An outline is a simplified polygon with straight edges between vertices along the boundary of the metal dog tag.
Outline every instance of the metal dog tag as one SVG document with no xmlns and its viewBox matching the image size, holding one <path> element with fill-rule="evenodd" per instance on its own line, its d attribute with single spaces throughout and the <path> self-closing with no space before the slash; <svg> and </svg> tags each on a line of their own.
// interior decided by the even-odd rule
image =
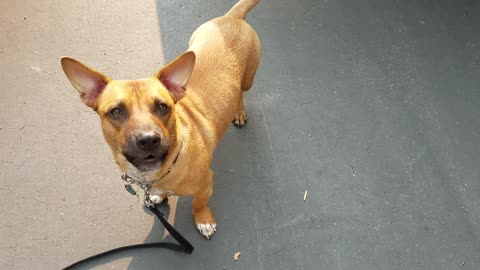
<svg viewBox="0 0 480 270">
<path fill-rule="evenodd" d="M 130 194 L 134 195 L 138 194 L 136 192 L 130 184 L 126 184 L 125 187 L 125 188 Z"/>
</svg>

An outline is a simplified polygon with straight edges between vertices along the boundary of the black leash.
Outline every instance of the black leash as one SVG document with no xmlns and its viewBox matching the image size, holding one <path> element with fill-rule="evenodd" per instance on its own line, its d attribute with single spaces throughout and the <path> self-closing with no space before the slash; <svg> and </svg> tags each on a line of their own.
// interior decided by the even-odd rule
<svg viewBox="0 0 480 270">
<path fill-rule="evenodd" d="M 179 244 L 162 242 L 141 244 L 126 246 L 117 248 L 104 252 L 89 257 L 74 263 L 67 267 L 62 270 L 68 270 L 76 268 L 80 265 L 112 254 L 123 251 L 136 249 L 155 248 L 167 248 L 176 251 L 182 251 L 186 254 L 190 254 L 193 252 L 194 248 L 180 233 L 173 228 L 163 216 L 163 214 L 154 206 L 148 206 L 148 209 L 156 215 L 166 229 L 170 234 Z"/>
</svg>

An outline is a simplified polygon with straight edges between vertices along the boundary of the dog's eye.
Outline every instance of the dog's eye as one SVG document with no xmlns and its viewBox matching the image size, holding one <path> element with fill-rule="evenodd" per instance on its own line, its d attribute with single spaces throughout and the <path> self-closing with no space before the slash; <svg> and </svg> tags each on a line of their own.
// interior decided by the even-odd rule
<svg viewBox="0 0 480 270">
<path fill-rule="evenodd" d="M 117 118 L 123 115 L 123 110 L 120 108 L 118 107 L 114 107 L 116 108 L 111 109 L 109 113 L 114 117 Z"/>
<path fill-rule="evenodd" d="M 161 113 L 163 113 L 167 112 L 169 108 L 168 105 L 165 104 L 165 103 L 161 103 L 156 106 L 156 110 Z"/>
</svg>

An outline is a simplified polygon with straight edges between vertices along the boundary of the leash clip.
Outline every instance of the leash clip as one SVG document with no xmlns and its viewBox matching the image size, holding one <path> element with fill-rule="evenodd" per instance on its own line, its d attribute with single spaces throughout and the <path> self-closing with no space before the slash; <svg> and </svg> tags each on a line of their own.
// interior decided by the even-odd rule
<svg viewBox="0 0 480 270">
<path fill-rule="evenodd" d="M 142 187 L 143 190 L 144 188 L 144 205 L 148 208 L 154 207 L 156 205 L 151 201 L 150 196 L 150 186 L 148 186 L 145 188 Z"/>
</svg>

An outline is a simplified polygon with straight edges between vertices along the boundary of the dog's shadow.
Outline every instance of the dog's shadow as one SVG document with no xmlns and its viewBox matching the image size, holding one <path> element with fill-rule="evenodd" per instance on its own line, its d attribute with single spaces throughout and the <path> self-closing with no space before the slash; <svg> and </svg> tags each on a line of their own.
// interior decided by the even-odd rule
<svg viewBox="0 0 480 270">
<path fill-rule="evenodd" d="M 133 251 L 124 257 L 133 257 L 127 269 L 163 269 L 159 264 L 159 259 L 161 262 L 161 258 L 166 258 L 170 257 L 174 253 L 178 253 L 178 251 L 173 251 L 169 249 L 163 248 L 153 248 L 149 249 L 145 249 L 137 250 Z M 150 232 L 145 239 L 144 243 L 164 242 L 177 243 L 171 236 L 169 236 L 162 240 L 165 230 L 164 226 L 162 224 L 156 216 L 146 208 L 143 208 L 146 214 L 150 215 L 154 217 L 154 222 L 152 228 Z M 163 213 L 166 219 L 169 215 L 170 210 L 166 201 L 158 206 L 159 210 Z"/>
<path fill-rule="evenodd" d="M 186 255 L 181 251 L 176 251 L 164 248 L 140 249 L 129 254 L 132 258 L 132 259 L 127 268 L 131 270 L 146 269 L 174 269 L 178 266 L 179 262 L 185 263 L 186 256 L 191 257 L 191 256 Z M 174 209 L 176 217 L 173 225 L 177 231 L 185 237 L 189 241 L 195 240 L 190 233 L 195 233 L 197 229 L 193 230 L 193 216 L 191 221 L 184 221 L 189 218 L 188 212 L 178 211 L 178 208 L 185 208 L 192 202 L 187 198 L 178 198 L 177 210 Z M 148 214 L 154 216 L 154 222 L 151 230 L 145 239 L 144 243 L 163 242 L 173 243 L 177 244 L 177 241 L 170 236 L 163 239 L 165 228 L 157 217 L 147 209 L 143 210 Z M 163 213 L 165 218 L 169 217 L 170 210 L 168 203 L 165 201 L 158 206 L 160 211 Z M 191 243 L 196 246 L 195 241 Z M 181 215 L 182 212 L 185 216 Z"/>
</svg>

